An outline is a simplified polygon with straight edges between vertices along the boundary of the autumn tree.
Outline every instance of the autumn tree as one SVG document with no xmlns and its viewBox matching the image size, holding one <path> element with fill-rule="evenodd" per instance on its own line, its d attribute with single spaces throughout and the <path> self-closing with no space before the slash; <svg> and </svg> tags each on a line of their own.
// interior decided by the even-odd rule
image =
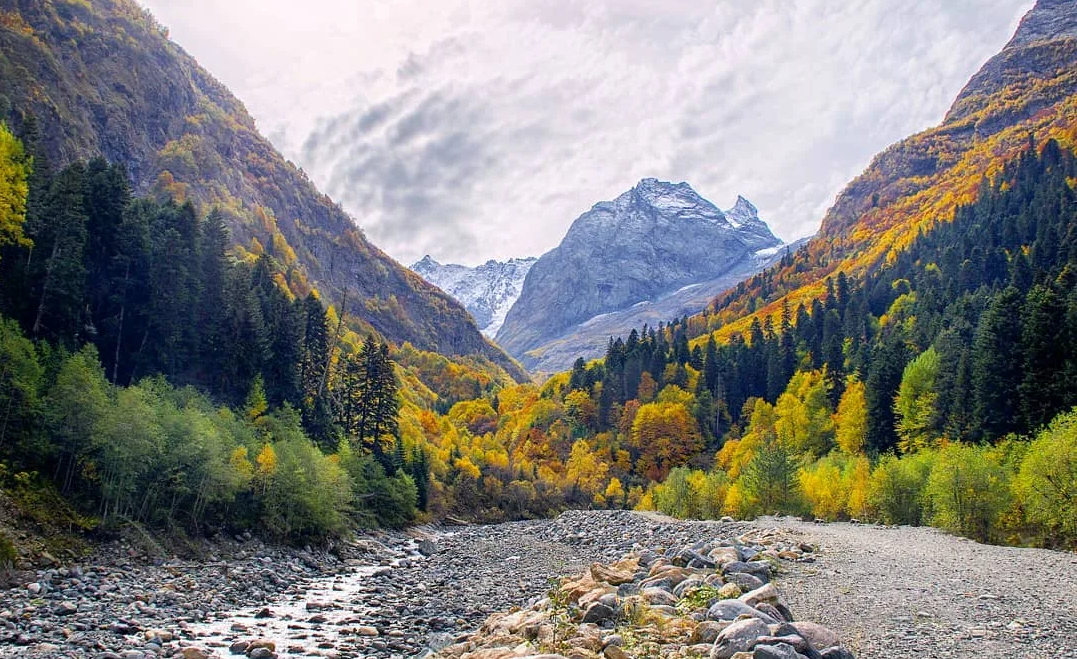
<svg viewBox="0 0 1077 659">
<path fill-rule="evenodd" d="M 851 379 L 847 384 L 838 404 L 834 417 L 835 439 L 839 448 L 847 454 L 859 454 L 864 450 L 867 433 L 867 407 L 864 384 L 856 379 Z"/>
<path fill-rule="evenodd" d="M 29 189 L 27 182 L 30 166 L 22 144 L 7 128 L 4 124 L 0 122 L 0 245 L 16 245 L 29 246 L 29 242 L 23 233 L 23 225 L 26 218 L 26 206 Z"/>
<path fill-rule="evenodd" d="M 937 398 L 936 385 L 940 362 L 938 352 L 932 347 L 922 353 L 906 365 L 894 404 L 897 431 L 899 438 L 899 448 L 906 453 L 930 446 L 939 438 L 936 425 L 938 418 L 936 403 Z"/>
</svg>

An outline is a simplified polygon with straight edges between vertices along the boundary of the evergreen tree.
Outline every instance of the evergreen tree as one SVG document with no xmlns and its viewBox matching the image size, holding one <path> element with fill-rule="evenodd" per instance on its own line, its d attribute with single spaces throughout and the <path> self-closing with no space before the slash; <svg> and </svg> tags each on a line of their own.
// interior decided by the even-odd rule
<svg viewBox="0 0 1077 659">
<path fill-rule="evenodd" d="M 972 426 L 977 437 L 985 439 L 996 439 L 1019 428 L 1018 422 L 1019 400 L 1014 386 L 1022 382 L 1022 366 L 1024 359 L 1020 351 L 1022 334 L 1021 319 L 1023 297 L 1017 289 L 1010 286 L 994 299 L 984 314 L 977 329 L 971 355 L 972 366 L 973 418 Z"/>
</svg>

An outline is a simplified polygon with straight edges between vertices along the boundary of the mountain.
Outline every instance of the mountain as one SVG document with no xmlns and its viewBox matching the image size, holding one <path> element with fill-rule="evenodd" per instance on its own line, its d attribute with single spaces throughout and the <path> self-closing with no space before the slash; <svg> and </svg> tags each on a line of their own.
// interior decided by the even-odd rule
<svg viewBox="0 0 1077 659">
<path fill-rule="evenodd" d="M 349 315 L 364 330 L 373 330 L 394 343 L 410 342 L 417 347 L 453 356 L 473 355 L 491 360 L 521 379 L 527 376 L 502 351 L 484 338 L 463 306 L 373 246 L 342 208 L 318 191 L 302 171 L 283 158 L 259 132 L 242 103 L 169 38 L 166 30 L 132 0 L 95 0 L 91 3 L 56 0 L 0 0 L 0 118 L 29 141 L 40 140 L 39 148 L 55 166 L 98 155 L 125 166 L 139 193 L 193 201 L 204 209 L 219 208 L 225 216 L 240 256 L 268 252 L 284 266 L 289 289 L 301 296 L 316 288 L 325 302 L 339 307 L 345 299 Z"/>
<path fill-rule="evenodd" d="M 560 245 L 537 260 L 525 280 L 522 292 L 495 338 L 500 345 L 531 368 L 542 360 L 540 347 L 600 315 L 622 311 L 642 302 L 658 300 L 684 287 L 720 278 L 740 268 L 751 270 L 753 254 L 782 245 L 748 201 L 740 197 L 730 211 L 724 212 L 702 197 L 686 183 L 667 183 L 649 177 L 612 201 L 601 202 L 575 220 Z"/>
<path fill-rule="evenodd" d="M 509 310 L 519 297 L 528 272 L 537 259 L 533 257 L 525 258 L 516 258 L 503 262 L 492 260 L 474 268 L 455 264 L 442 265 L 427 254 L 423 259 L 412 265 L 411 269 L 419 274 L 427 281 L 448 293 L 465 306 L 475 319 L 478 326 L 485 336 L 493 338 L 500 329 Z"/>
<path fill-rule="evenodd" d="M 547 342 L 532 350 L 525 358 L 529 365 L 529 370 L 534 373 L 552 373 L 568 369 L 580 357 L 588 361 L 601 357 L 606 353 L 610 337 L 623 336 L 626 332 L 646 325 L 653 327 L 671 320 L 696 314 L 707 306 L 715 297 L 757 273 L 781 261 L 797 251 L 806 238 L 789 244 L 760 250 L 750 255 L 719 277 L 688 285 L 653 300 L 641 301 L 623 310 L 598 315 L 574 327 L 564 334 Z"/>
<path fill-rule="evenodd" d="M 949 221 L 958 205 L 971 203 L 980 195 L 984 177 L 994 176 L 1030 144 L 1056 138 L 1065 149 L 1077 144 L 1077 4 L 1069 0 L 1040 0 L 1022 20 L 1012 40 L 971 78 L 939 125 L 894 144 L 875 157 L 865 172 L 849 183 L 823 218 L 820 231 L 805 247 L 796 263 L 770 269 L 717 298 L 695 323 L 695 327 L 720 328 L 716 336 L 721 339 L 747 331 L 753 319 L 768 316 L 776 321 L 784 305 L 808 304 L 827 295 L 825 280 L 840 273 L 858 279 L 896 257 L 920 235 L 940 222 Z"/>
</svg>

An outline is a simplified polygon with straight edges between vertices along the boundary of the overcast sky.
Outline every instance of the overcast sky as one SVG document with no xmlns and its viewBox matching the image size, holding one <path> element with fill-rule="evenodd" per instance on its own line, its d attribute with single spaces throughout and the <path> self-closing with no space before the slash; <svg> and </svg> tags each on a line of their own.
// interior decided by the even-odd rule
<svg viewBox="0 0 1077 659">
<path fill-rule="evenodd" d="M 491 258 L 539 255 L 557 244 L 573 220 L 599 200 L 612 199 L 646 176 L 685 182 L 724 209 L 740 194 L 753 201 L 777 235 L 788 240 L 813 233 L 836 194 L 888 144 L 937 123 L 971 74 L 1004 45 L 1032 0 L 367 0 L 142 0 L 179 43 L 245 102 L 265 135 L 351 213 L 370 239 L 407 265 L 428 253 L 439 261 L 476 264 Z"/>
</svg>

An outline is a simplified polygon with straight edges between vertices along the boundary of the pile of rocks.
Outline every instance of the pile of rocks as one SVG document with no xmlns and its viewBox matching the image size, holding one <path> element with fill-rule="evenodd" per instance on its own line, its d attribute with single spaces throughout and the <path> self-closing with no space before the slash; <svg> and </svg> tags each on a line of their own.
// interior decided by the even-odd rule
<svg viewBox="0 0 1077 659">
<path fill-rule="evenodd" d="M 563 582 L 528 608 L 492 615 L 477 633 L 460 639 L 436 655 L 443 659 L 636 659 L 662 657 L 709 657 L 713 659 L 853 659 L 834 631 L 813 623 L 796 621 L 772 580 L 784 561 L 813 562 L 813 546 L 781 539 L 775 531 L 758 531 L 729 540 L 702 541 L 661 551 L 638 550 L 611 564 L 593 563 L 587 572 Z"/>
<path fill-rule="evenodd" d="M 378 542 L 370 538 L 335 547 L 333 551 L 292 549 L 264 543 L 255 538 L 217 539 L 201 560 L 152 560 L 136 548 L 120 542 L 104 545 L 81 565 L 54 567 L 23 573 L 26 578 L 22 585 L 0 592 L 0 657 L 12 656 L 147 659 L 174 656 L 191 659 L 213 656 L 212 652 L 194 645 L 185 630 L 219 612 L 259 605 L 284 592 L 348 571 L 352 566 L 405 562 L 409 553 L 408 537 L 382 534 Z"/>
</svg>

